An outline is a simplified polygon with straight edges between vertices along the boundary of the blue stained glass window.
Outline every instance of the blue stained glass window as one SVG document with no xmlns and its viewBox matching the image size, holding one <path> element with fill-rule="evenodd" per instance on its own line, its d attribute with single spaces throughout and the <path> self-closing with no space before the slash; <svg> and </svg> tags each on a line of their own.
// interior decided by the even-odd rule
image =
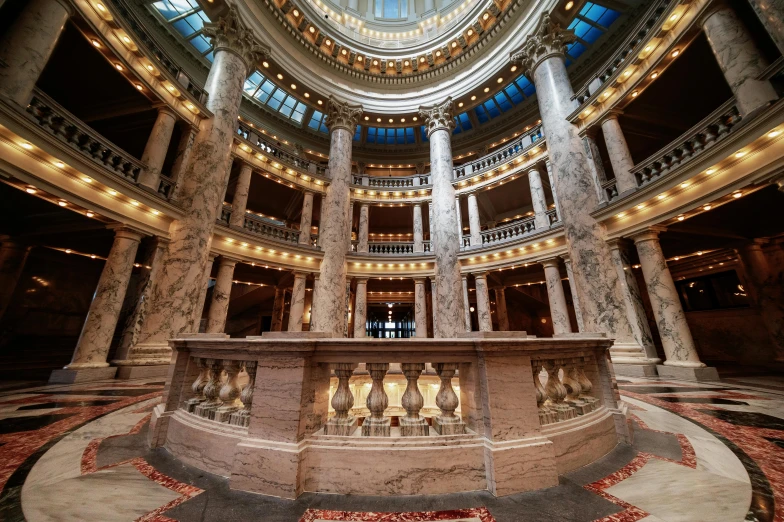
<svg viewBox="0 0 784 522">
<path fill-rule="evenodd" d="M 513 83 L 504 88 L 504 91 L 513 104 L 517 104 L 521 102 L 524 98 L 520 91 L 514 83 Z"/>
<path fill-rule="evenodd" d="M 478 120 L 480 124 L 484 123 L 490 119 L 483 105 L 480 105 L 475 108 L 475 112 Z"/>
<path fill-rule="evenodd" d="M 620 16 L 619 12 L 609 9 L 607 9 L 605 13 L 597 20 L 597 23 L 602 26 L 608 28 Z"/>
<path fill-rule="evenodd" d="M 500 115 L 500 112 L 497 106 L 493 103 L 492 99 L 485 102 L 484 106 L 490 118 L 494 118 Z"/>
<path fill-rule="evenodd" d="M 528 79 L 528 78 L 521 74 L 515 81 L 517 85 L 527 97 L 532 96 L 535 91 L 535 87 Z"/>
<path fill-rule="evenodd" d="M 362 126 L 358 125 L 356 127 L 355 133 L 353 137 L 353 141 L 355 142 L 359 142 L 361 138 L 361 127 Z"/>
<path fill-rule="evenodd" d="M 502 112 L 505 112 L 513 107 L 511 103 L 502 91 L 497 93 L 494 97 L 494 99 Z"/>
<path fill-rule="evenodd" d="M 376 141 L 377 129 L 373 127 L 369 127 L 368 130 L 366 140 L 367 143 L 376 143 Z"/>
<path fill-rule="evenodd" d="M 415 129 L 410 127 L 405 129 L 406 135 L 406 143 L 408 144 L 412 144 L 416 142 L 415 137 L 414 130 Z"/>
</svg>

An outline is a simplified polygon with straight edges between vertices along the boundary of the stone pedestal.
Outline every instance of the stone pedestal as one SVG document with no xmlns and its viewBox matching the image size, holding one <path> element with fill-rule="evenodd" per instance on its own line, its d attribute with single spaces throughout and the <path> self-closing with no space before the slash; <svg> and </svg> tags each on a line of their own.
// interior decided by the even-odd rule
<svg viewBox="0 0 784 522">
<path fill-rule="evenodd" d="M 92 368 L 70 369 L 68 368 L 53 370 L 48 381 L 51 384 L 71 384 L 114 379 L 117 372 L 117 367 L 104 367 L 102 368 Z"/>
</svg>

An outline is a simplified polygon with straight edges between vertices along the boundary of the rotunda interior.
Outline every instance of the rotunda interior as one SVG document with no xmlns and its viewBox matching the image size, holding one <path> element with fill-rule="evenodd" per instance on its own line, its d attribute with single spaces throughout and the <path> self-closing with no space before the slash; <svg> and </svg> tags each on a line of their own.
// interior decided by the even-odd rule
<svg viewBox="0 0 784 522">
<path fill-rule="evenodd" d="M 784 520 L 784 219 L 784 4 L 768 0 L 0 0 L 0 457 L 0 518 L 11 520 L 481 521 L 564 520 L 584 521 Z"/>
</svg>

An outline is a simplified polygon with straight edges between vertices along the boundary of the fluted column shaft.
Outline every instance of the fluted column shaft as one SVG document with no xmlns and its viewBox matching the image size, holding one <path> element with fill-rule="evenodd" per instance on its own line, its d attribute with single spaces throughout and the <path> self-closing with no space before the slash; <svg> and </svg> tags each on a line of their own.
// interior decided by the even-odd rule
<svg viewBox="0 0 784 522">
<path fill-rule="evenodd" d="M 210 95 L 206 105 L 213 117 L 202 121 L 187 166 L 180 177 L 179 203 L 183 210 L 183 217 L 173 223 L 170 229 L 171 241 L 163 257 L 160 275 L 153 283 L 147 317 L 139 336 L 139 343 L 166 344 L 167 340 L 191 328 L 202 310 L 196 309 L 201 302 L 202 282 L 209 255 L 212 235 L 228 178 L 231 159 L 230 155 L 243 87 L 250 65 L 267 53 L 244 25 L 235 7 L 231 7 L 226 15 L 215 23 L 205 24 L 203 31 L 215 44 L 214 59 L 204 87 Z"/>
<path fill-rule="evenodd" d="M 175 125 L 177 121 L 177 117 L 174 111 L 167 106 L 158 107 L 158 114 L 144 149 L 141 160 L 146 166 L 139 175 L 139 183 L 147 187 L 156 192 L 159 188 L 163 165 L 165 160 Z"/>
<path fill-rule="evenodd" d="M 354 317 L 354 338 L 365 338 L 367 335 L 366 327 L 367 319 L 367 278 L 357 278 Z"/>
<path fill-rule="evenodd" d="M 222 255 L 219 260 L 219 264 L 207 319 L 206 333 L 223 333 L 225 329 L 227 315 L 231 297 L 235 267 L 238 260 L 230 258 Z"/>
<path fill-rule="evenodd" d="M 123 227 L 116 229 L 114 241 L 103 269 L 96 289 L 71 362 L 66 368 L 71 369 L 108 367 L 107 357 L 129 282 L 137 250 L 142 237 L 142 233 Z"/>
<path fill-rule="evenodd" d="M 0 70 L 0 91 L 18 104 L 24 107 L 29 103 L 34 87 L 49 59 L 66 22 L 73 12 L 68 2 L 57 0 L 29 0 L 24 7 L 16 20 L 0 42 L 0 62 L 5 64 Z"/>
<path fill-rule="evenodd" d="M 326 195 L 321 213 L 320 234 L 321 244 L 324 254 L 320 270 L 319 290 L 314 299 L 314 309 L 312 317 L 312 330 L 331 333 L 335 337 L 345 337 L 345 324 L 343 320 L 334 319 L 346 317 L 346 254 L 350 245 L 351 207 L 350 195 L 352 140 L 356 123 L 362 112 L 361 107 L 347 105 L 330 98 L 328 105 L 328 113 L 327 122 L 330 129 L 330 146 L 329 165 L 331 182 L 326 191 Z"/>
<path fill-rule="evenodd" d="M 270 330 L 274 332 L 278 331 L 282 331 L 282 327 L 285 305 L 285 296 L 286 292 L 285 288 L 280 287 L 276 287 L 274 296 L 272 313 Z"/>
<path fill-rule="evenodd" d="M 498 331 L 509 331 L 510 327 L 509 322 L 505 296 L 505 290 L 502 286 L 494 289 L 496 306 L 496 312 L 498 327 Z"/>
<path fill-rule="evenodd" d="M 532 168 L 528 173 L 528 177 L 532 203 L 535 216 L 534 215 L 535 229 L 538 230 L 548 229 L 550 224 L 547 214 L 547 204 L 540 173 L 538 168 Z"/>
<path fill-rule="evenodd" d="M 469 296 L 468 289 L 467 276 L 463 274 L 462 278 L 463 298 L 464 304 L 465 326 L 465 331 L 468 332 L 472 331 L 472 324 L 470 306 Z"/>
<path fill-rule="evenodd" d="M 414 280 L 415 286 L 415 337 L 420 338 L 427 338 L 427 306 L 426 297 L 425 278 L 417 278 Z"/>
<path fill-rule="evenodd" d="M 232 211 L 229 225 L 240 228 L 244 228 L 247 204 L 252 176 L 252 167 L 248 164 L 243 162 L 240 171 L 235 187 L 232 203 Z"/>
<path fill-rule="evenodd" d="M 366 203 L 362 203 L 360 207 L 359 225 L 358 236 L 357 252 L 363 253 L 367 253 L 369 247 L 368 243 L 369 229 L 369 205 Z"/>
<path fill-rule="evenodd" d="M 756 46 L 749 32 L 730 6 L 723 1 L 717 1 L 710 6 L 708 14 L 703 17 L 702 25 L 711 48 L 724 75 L 734 95 L 741 116 L 745 116 L 762 107 L 778 97 L 770 81 L 756 79 L 768 65 Z"/>
<path fill-rule="evenodd" d="M 292 289 L 290 306 L 289 311 L 288 332 L 301 332 L 302 330 L 305 305 L 306 283 L 307 274 L 300 272 L 294 272 L 294 281 Z"/>
<path fill-rule="evenodd" d="M 649 230 L 633 237 L 638 253 L 651 304 L 666 357 L 665 365 L 688 367 L 702 367 L 706 366 L 700 360 L 673 280 L 660 245 L 657 230 Z"/>
<path fill-rule="evenodd" d="M 559 258 L 552 258 L 542 262 L 544 269 L 552 322 L 554 333 L 559 334 L 571 333 L 571 325 L 560 272 Z"/>
<path fill-rule="evenodd" d="M 475 274 L 475 290 L 477 305 L 477 312 L 479 331 L 492 331 L 492 321 L 489 298 L 489 292 L 486 274 Z"/>
<path fill-rule="evenodd" d="M 423 228 L 422 209 L 421 204 L 416 203 L 413 207 L 413 240 L 414 242 L 413 249 L 415 253 L 424 253 L 423 236 Z"/>
<path fill-rule="evenodd" d="M 2 240 L 2 245 L 0 245 L 0 320 L 3 317 L 9 305 L 14 292 L 25 265 L 26 260 L 31 249 L 31 246 L 20 244 L 10 239 Z"/>
<path fill-rule="evenodd" d="M 470 243 L 471 247 L 482 247 L 481 224 L 477 198 L 476 193 L 468 193 L 467 199 L 469 220 L 470 238 Z"/>
<path fill-rule="evenodd" d="M 311 241 L 312 215 L 313 209 L 314 193 L 309 191 L 304 192 L 302 211 L 301 214 L 299 244 L 310 245 Z"/>
<path fill-rule="evenodd" d="M 602 121 L 601 126 L 605 142 L 615 177 L 617 190 L 619 194 L 636 189 L 637 185 L 636 179 L 631 172 L 634 165 L 628 146 L 616 114 L 611 113 Z"/>
</svg>

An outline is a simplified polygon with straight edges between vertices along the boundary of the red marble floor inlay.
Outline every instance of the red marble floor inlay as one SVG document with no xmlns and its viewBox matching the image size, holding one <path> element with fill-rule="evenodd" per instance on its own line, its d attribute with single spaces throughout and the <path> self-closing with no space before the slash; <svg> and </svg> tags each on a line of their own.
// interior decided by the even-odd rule
<svg viewBox="0 0 784 522">
<path fill-rule="evenodd" d="M 308 509 L 298 522 L 313 522 L 317 520 L 325 520 L 345 522 L 421 522 L 457 520 L 467 518 L 477 518 L 482 522 L 495 522 L 495 520 L 486 508 L 463 509 L 444 511 L 410 512 L 356 512 Z"/>
</svg>

